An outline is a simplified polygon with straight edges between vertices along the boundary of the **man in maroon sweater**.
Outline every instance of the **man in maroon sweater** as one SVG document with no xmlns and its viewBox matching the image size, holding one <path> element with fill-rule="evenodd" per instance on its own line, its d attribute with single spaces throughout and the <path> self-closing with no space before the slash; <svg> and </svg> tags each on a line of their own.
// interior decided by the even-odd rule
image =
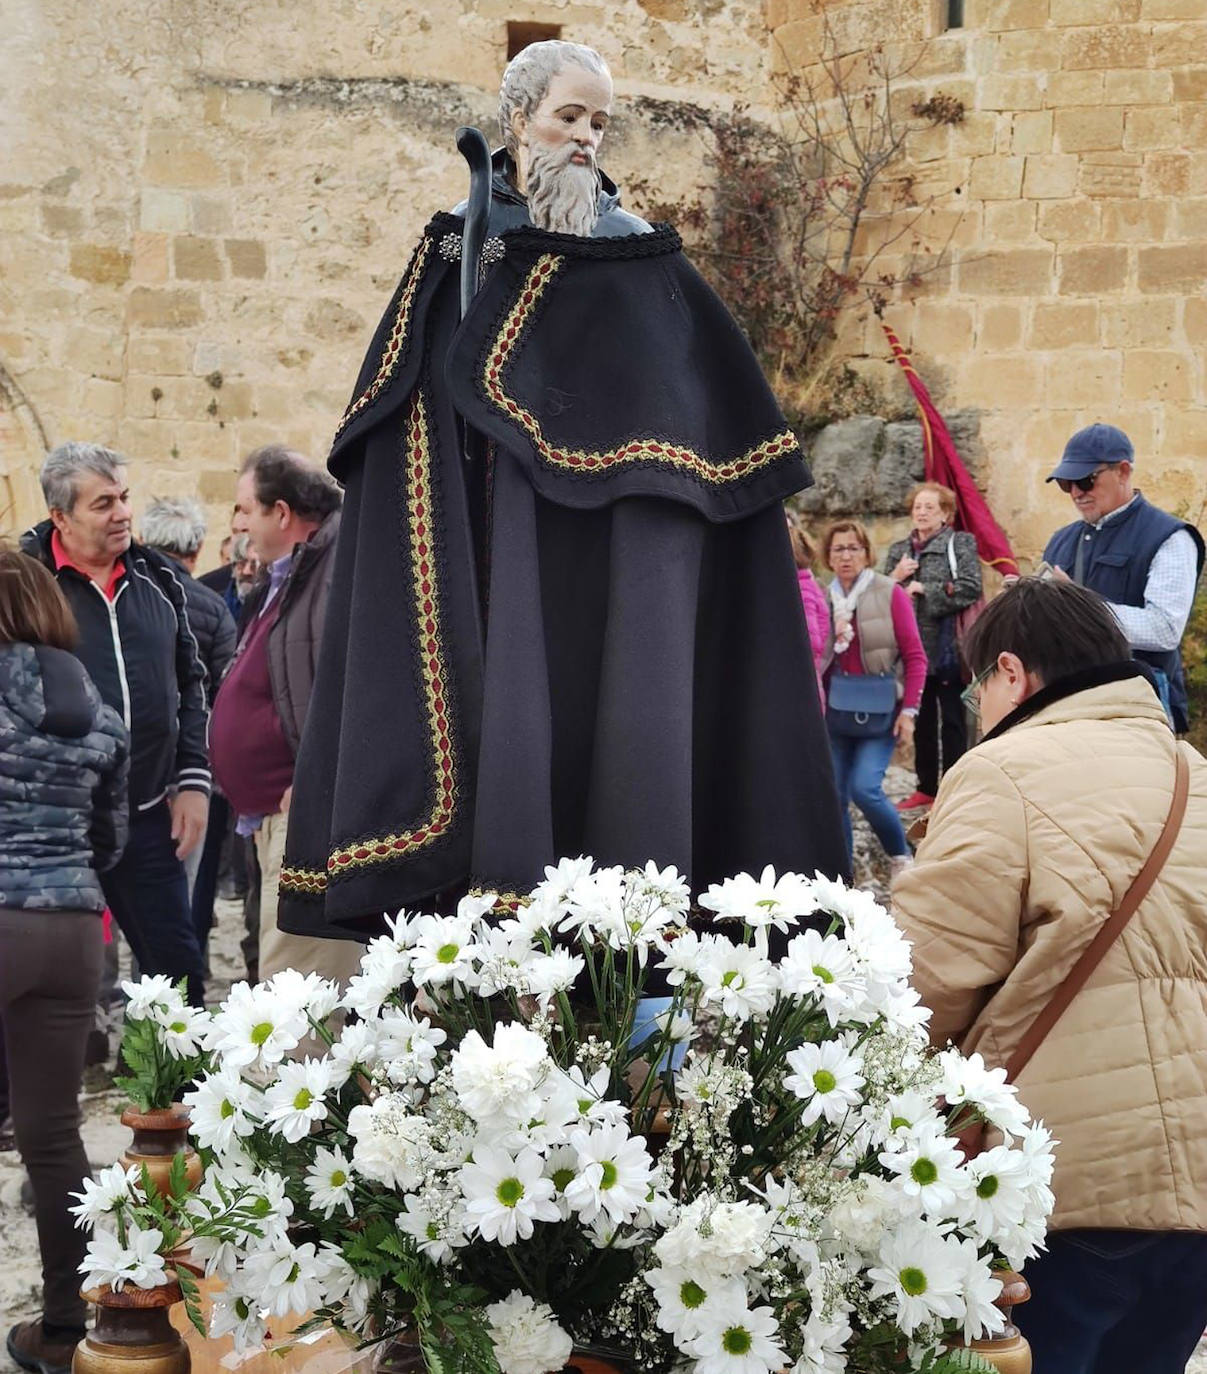
<svg viewBox="0 0 1207 1374">
<path fill-rule="evenodd" d="M 288 967 L 345 981 L 357 970 L 361 948 L 357 942 L 293 936 L 277 930 L 278 891 L 296 754 L 311 693 L 333 567 L 342 494 L 334 481 L 299 454 L 277 445 L 254 451 L 244 463 L 237 489 L 237 509 L 245 516 L 251 543 L 262 565 L 261 581 L 248 597 L 239 645 L 213 706 L 209 747 L 214 772 L 237 815 L 239 833 L 253 834 L 261 872 L 259 972 L 263 980 Z"/>
</svg>

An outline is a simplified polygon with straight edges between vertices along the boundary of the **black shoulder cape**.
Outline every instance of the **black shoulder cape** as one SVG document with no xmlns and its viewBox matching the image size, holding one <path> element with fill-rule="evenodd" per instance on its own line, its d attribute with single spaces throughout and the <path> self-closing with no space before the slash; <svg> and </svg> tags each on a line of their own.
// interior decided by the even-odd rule
<svg viewBox="0 0 1207 1374">
<path fill-rule="evenodd" d="M 672 229 L 617 239 L 583 239 L 523 227 L 502 235 L 505 248 L 462 323 L 457 320 L 459 217 L 438 214 L 428 226 L 373 340 L 329 461 L 347 490 L 322 648 L 297 766 L 281 887 L 280 928 L 297 933 L 363 937 L 380 929 L 382 915 L 473 886 L 523 893 L 560 855 L 589 853 L 602 863 L 675 863 L 696 890 L 744 868 L 846 872 L 844 840 L 781 501 L 810 481 L 799 449 L 738 326 L 688 262 Z"/>
</svg>

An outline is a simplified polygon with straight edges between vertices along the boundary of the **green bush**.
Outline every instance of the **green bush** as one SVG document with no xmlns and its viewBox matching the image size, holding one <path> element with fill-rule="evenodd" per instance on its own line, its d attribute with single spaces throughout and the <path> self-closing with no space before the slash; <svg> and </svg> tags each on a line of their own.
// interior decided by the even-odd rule
<svg viewBox="0 0 1207 1374">
<path fill-rule="evenodd" d="M 1207 581 L 1198 592 L 1182 643 L 1182 654 L 1189 698 L 1190 728 L 1188 738 L 1200 752 L 1207 753 Z"/>
</svg>

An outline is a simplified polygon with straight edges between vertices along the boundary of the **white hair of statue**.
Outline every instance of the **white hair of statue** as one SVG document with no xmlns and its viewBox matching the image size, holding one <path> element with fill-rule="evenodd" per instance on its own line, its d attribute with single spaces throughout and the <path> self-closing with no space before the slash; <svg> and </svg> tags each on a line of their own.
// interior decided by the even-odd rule
<svg viewBox="0 0 1207 1374">
<path fill-rule="evenodd" d="M 610 72 L 602 57 L 594 50 L 584 45 L 561 40 L 545 40 L 527 45 L 507 65 L 502 78 L 499 100 L 499 120 L 504 146 L 513 160 L 517 162 L 517 138 L 512 126 L 513 116 L 517 109 L 529 120 L 546 94 L 553 78 L 567 65 L 574 65 L 610 79 Z"/>
</svg>

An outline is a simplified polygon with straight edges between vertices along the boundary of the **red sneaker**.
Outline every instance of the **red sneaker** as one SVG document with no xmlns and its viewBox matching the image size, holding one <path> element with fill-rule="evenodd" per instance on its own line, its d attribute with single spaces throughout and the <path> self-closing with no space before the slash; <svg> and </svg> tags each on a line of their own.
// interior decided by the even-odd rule
<svg viewBox="0 0 1207 1374">
<path fill-rule="evenodd" d="M 931 807 L 935 800 L 934 796 L 920 791 L 916 791 L 903 800 L 896 803 L 896 809 L 901 812 Z"/>
</svg>

